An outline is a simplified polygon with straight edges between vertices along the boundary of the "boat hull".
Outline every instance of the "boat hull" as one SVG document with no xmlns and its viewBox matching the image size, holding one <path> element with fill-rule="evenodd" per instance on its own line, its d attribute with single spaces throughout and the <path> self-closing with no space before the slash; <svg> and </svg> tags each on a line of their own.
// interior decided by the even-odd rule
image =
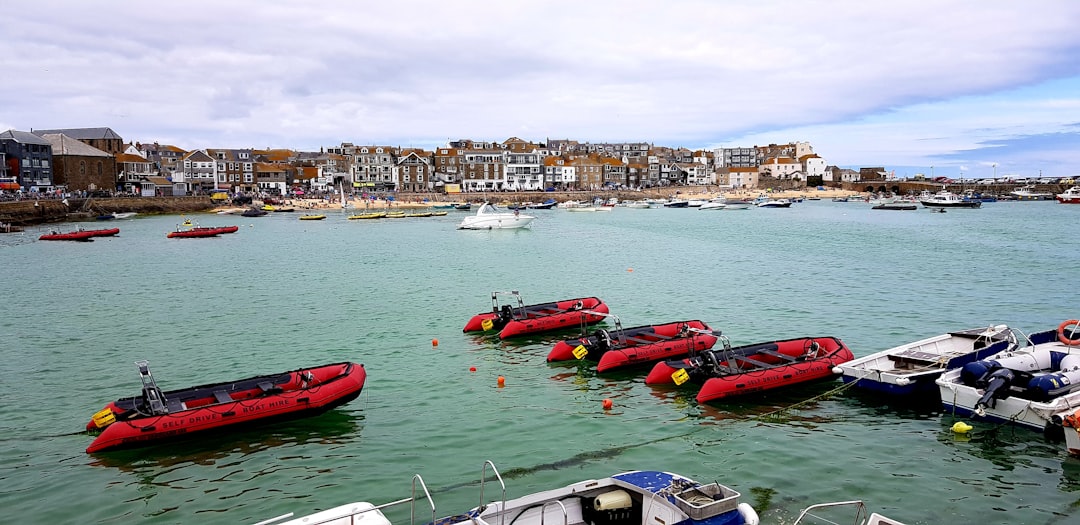
<svg viewBox="0 0 1080 525">
<path fill-rule="evenodd" d="M 828 379 L 835 375 L 835 366 L 854 359 L 852 352 L 840 340 L 833 338 L 814 338 L 823 348 L 817 355 L 800 362 L 766 368 L 739 374 L 726 375 L 707 379 L 697 394 L 696 399 L 700 404 L 722 399 L 752 394 L 789 386 Z"/>
<path fill-rule="evenodd" d="M 487 312 L 474 315 L 463 328 L 463 332 L 490 331 L 499 330 L 500 339 L 522 335 L 576 327 L 586 324 L 593 324 L 603 320 L 609 311 L 608 306 L 595 296 L 531 305 L 518 308 L 504 306 L 503 310 Z M 491 328 L 485 330 L 485 321 L 490 323 Z"/>
<path fill-rule="evenodd" d="M 597 361 L 597 373 L 679 357 L 695 351 L 707 350 L 715 345 L 717 337 L 709 332 L 713 331 L 704 321 L 692 320 L 654 325 L 648 325 L 609 332 L 602 330 L 593 335 L 558 342 L 549 353 L 547 358 L 549 362 L 584 359 Z"/>
<path fill-rule="evenodd" d="M 894 396 L 932 395 L 939 391 L 935 382 L 944 372 L 1007 350 L 1012 343 L 1009 328 L 1003 325 L 998 327 L 972 329 L 947 333 L 923 339 L 871 354 L 839 365 L 843 383 L 853 383 L 858 388 Z"/>
<path fill-rule="evenodd" d="M 176 410 L 171 409 L 165 414 L 146 415 L 138 412 L 142 397 L 120 399 L 105 406 L 117 420 L 106 426 L 85 451 L 91 453 L 117 449 L 145 446 L 165 441 L 205 435 L 209 432 L 315 415 L 358 398 L 367 377 L 363 365 L 352 363 L 337 363 L 267 376 L 260 376 L 232 382 L 199 386 L 161 394 Z M 96 430 L 99 426 L 92 420 L 86 424 L 88 431 Z"/>
</svg>

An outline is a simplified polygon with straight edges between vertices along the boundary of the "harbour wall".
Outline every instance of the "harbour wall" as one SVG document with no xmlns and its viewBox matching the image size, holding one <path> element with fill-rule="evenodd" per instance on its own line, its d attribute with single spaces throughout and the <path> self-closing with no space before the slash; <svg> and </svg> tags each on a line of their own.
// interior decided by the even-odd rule
<svg viewBox="0 0 1080 525">
<path fill-rule="evenodd" d="M 28 199 L 0 203 L 0 222 L 23 225 L 90 219 L 110 213 L 135 212 L 142 214 L 175 214 L 208 211 L 216 206 L 208 196 L 195 197 L 136 197 L 114 198 L 68 198 L 66 203 L 59 199 Z"/>
</svg>

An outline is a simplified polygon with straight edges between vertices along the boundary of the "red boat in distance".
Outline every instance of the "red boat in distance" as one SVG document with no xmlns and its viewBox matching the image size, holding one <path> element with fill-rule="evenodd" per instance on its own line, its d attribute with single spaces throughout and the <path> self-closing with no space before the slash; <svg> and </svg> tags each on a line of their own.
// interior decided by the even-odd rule
<svg viewBox="0 0 1080 525">
<path fill-rule="evenodd" d="M 239 226 L 225 226 L 221 227 L 194 227 L 186 229 L 178 229 L 168 233 L 167 238 L 187 238 L 212 237 L 223 234 L 233 233 L 239 230 Z"/>
<path fill-rule="evenodd" d="M 315 415 L 357 399 L 367 378 L 363 365 L 350 362 L 335 363 L 275 374 L 163 392 L 150 373 L 147 361 L 136 361 L 142 384 L 142 395 L 111 401 L 86 424 L 86 431 L 99 434 L 85 451 L 92 453 L 107 450 L 145 446 L 168 440 L 201 436 L 207 432 Z"/>
<path fill-rule="evenodd" d="M 601 372 L 685 356 L 695 351 L 709 350 L 717 342 L 719 332 L 715 332 L 705 323 L 699 320 L 681 321 L 662 324 L 648 325 L 623 329 L 616 317 L 616 328 L 611 331 L 600 329 L 593 334 L 558 342 L 547 356 L 548 362 L 578 359 L 598 361 L 596 372 Z"/>
<path fill-rule="evenodd" d="M 492 292 L 492 311 L 478 314 L 472 317 L 464 327 L 463 332 L 484 331 L 498 331 L 500 339 L 527 334 L 577 327 L 602 321 L 609 311 L 607 305 L 594 296 L 525 306 L 518 290 L 508 292 Z M 500 304 L 499 295 L 509 295 L 513 298 L 506 304 Z"/>
<path fill-rule="evenodd" d="M 66 232 L 52 231 L 39 237 L 39 240 L 57 240 L 80 241 L 91 241 L 95 237 L 99 237 L 112 236 L 116 235 L 120 232 L 119 228 L 87 230 L 80 229 L 70 232 Z"/>
<path fill-rule="evenodd" d="M 852 352 L 842 341 L 834 337 L 810 337 L 760 343 L 731 348 L 726 342 L 723 349 L 709 350 L 685 359 L 663 361 L 656 364 L 645 380 L 647 384 L 675 383 L 680 385 L 689 381 L 702 384 L 696 399 L 700 403 L 829 378 L 836 374 L 835 366 L 854 359 Z"/>
</svg>

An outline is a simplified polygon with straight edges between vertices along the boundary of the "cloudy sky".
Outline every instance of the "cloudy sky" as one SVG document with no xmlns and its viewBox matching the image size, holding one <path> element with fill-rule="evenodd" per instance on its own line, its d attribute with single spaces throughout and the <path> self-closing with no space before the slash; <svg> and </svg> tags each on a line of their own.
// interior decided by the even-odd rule
<svg viewBox="0 0 1080 525">
<path fill-rule="evenodd" d="M 100 2 L 43 0 L 6 2 L 0 20 L 0 129 L 111 127 L 128 141 L 169 143 L 187 149 L 207 147 L 278 147 L 312 150 L 345 142 L 432 148 L 458 138 L 499 141 L 514 137 L 540 142 L 552 137 L 594 142 L 644 141 L 659 145 L 703 148 L 808 141 L 828 163 L 848 167 L 883 166 L 901 176 L 917 173 L 972 177 L 1080 174 L 1080 2 L 1074 0 L 1016 1 L 717 0 L 425 1 L 118 1 Z"/>
</svg>

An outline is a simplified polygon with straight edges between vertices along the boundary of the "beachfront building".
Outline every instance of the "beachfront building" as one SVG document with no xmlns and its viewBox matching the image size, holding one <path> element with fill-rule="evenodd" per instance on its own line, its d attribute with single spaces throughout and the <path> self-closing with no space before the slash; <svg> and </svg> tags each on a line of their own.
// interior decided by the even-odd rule
<svg viewBox="0 0 1080 525">
<path fill-rule="evenodd" d="M 758 166 L 759 173 L 763 175 L 772 177 L 781 180 L 792 180 L 796 178 L 796 174 L 802 172 L 802 165 L 797 161 L 789 157 L 776 157 L 769 159 L 764 163 Z"/>
<path fill-rule="evenodd" d="M 760 178 L 758 170 L 756 166 L 741 166 L 727 168 L 726 180 L 719 183 L 735 189 L 750 189 L 757 188 Z"/>
<path fill-rule="evenodd" d="M 457 185 L 460 189 L 461 179 L 461 168 L 463 161 L 463 150 L 457 148 L 447 147 L 435 149 L 433 156 L 433 171 L 434 186 L 437 188 L 447 185 Z"/>
<path fill-rule="evenodd" d="M 575 167 L 575 172 L 577 179 L 577 189 L 586 190 L 597 190 L 602 188 L 604 184 L 604 164 L 598 155 L 594 154 L 586 155 L 570 156 L 569 164 Z"/>
<path fill-rule="evenodd" d="M 491 143 L 484 143 L 485 148 L 466 148 L 463 153 L 461 168 L 463 190 L 472 192 L 479 191 L 500 191 L 504 189 L 505 178 L 504 161 L 504 153 L 502 148 L 495 149 Z"/>
<path fill-rule="evenodd" d="M 395 158 L 395 149 L 389 146 L 366 145 L 368 146 L 356 146 L 353 154 L 352 177 L 352 186 L 361 191 L 391 191 L 397 189 L 397 178 L 395 172 L 396 165 Z"/>
<path fill-rule="evenodd" d="M 505 177 L 504 188 L 513 191 L 537 191 L 545 189 L 543 176 L 542 159 L 536 147 L 526 151 L 508 149 L 505 154 Z"/>
<path fill-rule="evenodd" d="M 289 161 L 298 168 L 297 179 L 301 181 L 308 190 L 315 191 L 336 191 L 339 185 L 351 184 L 350 162 L 347 155 L 331 152 L 322 151 L 318 152 L 297 152 Z"/>
<path fill-rule="evenodd" d="M 228 191 L 252 191 L 257 187 L 254 154 L 253 149 L 207 149 L 206 152 L 217 164 L 215 175 L 216 179 L 216 189 L 222 189 Z"/>
<path fill-rule="evenodd" d="M 434 171 L 432 164 L 433 153 L 422 149 L 402 149 L 397 157 L 396 174 L 397 182 L 396 186 L 399 191 L 414 192 L 424 192 L 431 191 L 434 187 L 432 175 Z"/>
<path fill-rule="evenodd" d="M 259 192 L 271 195 L 285 195 L 288 193 L 290 180 L 296 169 L 291 166 L 286 164 L 267 162 L 255 162 L 253 166 L 253 178 L 254 188 L 245 188 L 245 190 L 253 189 L 257 188 Z"/>
<path fill-rule="evenodd" d="M 52 146 L 50 142 L 32 133 L 13 130 L 8 130 L 0 134 L 0 149 L 5 153 L 7 170 L 5 190 L 45 191 L 53 186 L 52 155 Z M 15 188 L 12 183 L 20 185 Z"/>
<path fill-rule="evenodd" d="M 174 174 L 180 170 L 182 161 L 184 156 L 187 152 L 173 145 L 161 145 L 156 142 L 152 144 L 146 144 L 136 143 L 135 146 L 144 157 L 152 163 L 157 175 L 172 179 Z"/>
<path fill-rule="evenodd" d="M 61 133 L 43 134 L 40 138 L 51 144 L 52 158 L 53 184 L 71 191 L 95 191 L 99 190 L 110 191 L 117 189 L 117 172 L 115 156 Z"/>
<path fill-rule="evenodd" d="M 129 145 L 125 151 L 115 156 L 116 162 L 116 186 L 118 190 L 131 193 L 142 193 L 142 184 L 149 176 L 159 176 L 153 164 L 138 151 L 133 145 Z"/>
<path fill-rule="evenodd" d="M 576 168 L 568 162 L 568 157 L 559 155 L 548 157 L 543 160 L 543 175 L 545 188 L 551 188 L 555 190 L 561 191 L 575 188 L 577 180 L 576 175 Z"/>
<path fill-rule="evenodd" d="M 625 158 L 619 158 L 615 156 L 602 155 L 598 158 L 603 167 L 603 175 L 602 173 L 603 186 L 607 188 L 624 188 L 629 186 L 627 163 Z"/>
<path fill-rule="evenodd" d="M 715 155 L 717 167 L 739 168 L 755 167 L 758 165 L 757 156 L 757 148 L 753 147 L 734 147 L 732 148 L 720 148 L 715 151 Z"/>
<path fill-rule="evenodd" d="M 173 183 L 184 184 L 186 192 L 192 194 L 208 191 L 216 188 L 217 174 L 217 162 L 210 156 L 206 150 L 194 150 L 185 154 L 178 171 L 173 174 Z"/>
</svg>

